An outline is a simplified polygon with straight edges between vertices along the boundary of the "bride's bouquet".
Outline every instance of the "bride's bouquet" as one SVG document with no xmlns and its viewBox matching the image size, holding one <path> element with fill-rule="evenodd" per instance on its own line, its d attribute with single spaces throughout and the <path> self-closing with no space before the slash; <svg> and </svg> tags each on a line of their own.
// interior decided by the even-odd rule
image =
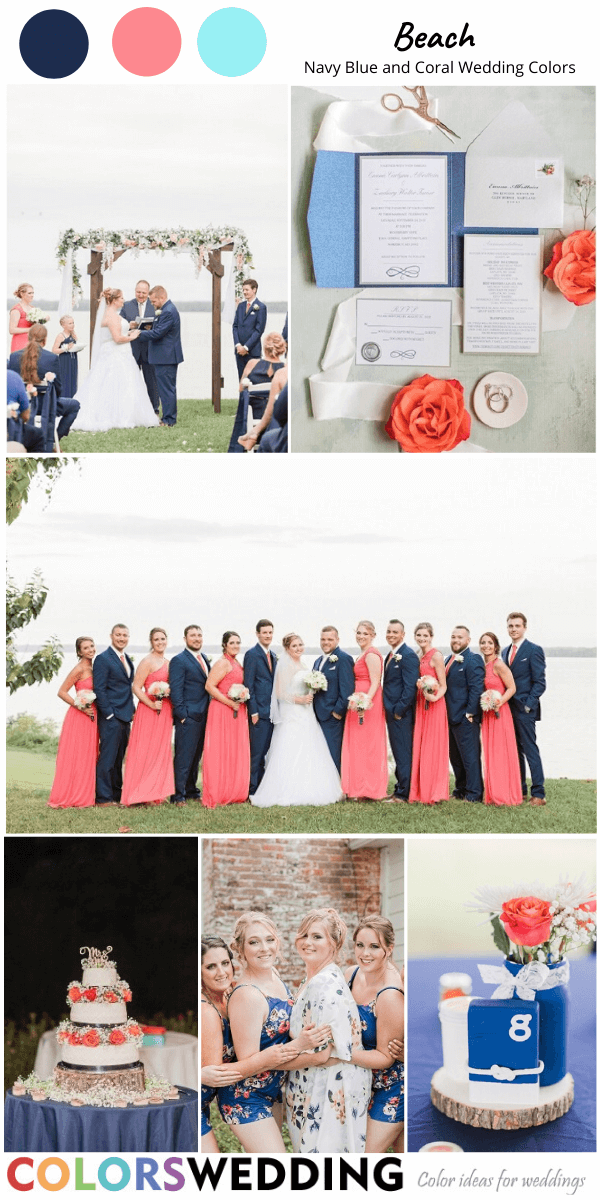
<svg viewBox="0 0 600 1200">
<path fill-rule="evenodd" d="M 162 710 L 162 700 L 170 696 L 170 686 L 167 682 L 157 680 L 148 688 L 148 695 L 154 699 L 160 706 L 155 710 L 159 714 Z"/>
<path fill-rule="evenodd" d="M 364 720 L 364 714 L 371 706 L 371 702 L 366 693 L 358 692 L 350 695 L 348 702 L 349 709 L 358 713 L 359 721 L 359 725 L 362 725 Z"/>
<path fill-rule="evenodd" d="M 321 672 L 317 670 L 310 670 L 303 678 L 303 682 L 313 693 L 319 691 L 326 691 L 328 688 L 328 682 L 325 675 Z"/>
<path fill-rule="evenodd" d="M 480 705 L 483 712 L 494 712 L 496 719 L 500 719 L 500 715 L 497 706 L 501 698 L 501 693 L 495 689 L 489 689 L 482 694 L 480 700 Z"/>
<path fill-rule="evenodd" d="M 242 684 L 233 684 L 229 689 L 227 694 L 230 699 L 236 702 L 245 703 L 249 700 L 250 696 L 249 689 Z M 234 710 L 233 715 L 235 720 L 237 718 L 237 710 Z"/>
<path fill-rule="evenodd" d="M 96 694 L 92 690 L 86 689 L 81 689 L 76 694 L 74 705 L 77 709 L 86 713 L 91 719 L 93 722 L 95 719 L 93 712 L 88 711 L 96 698 Z"/>
<path fill-rule="evenodd" d="M 33 306 L 26 315 L 27 322 L 31 325 L 38 323 L 43 324 L 47 323 L 50 319 L 50 315 L 39 308 Z"/>
<path fill-rule="evenodd" d="M 425 700 L 425 712 L 429 709 L 429 697 L 435 696 L 438 690 L 438 680 L 426 675 L 421 677 L 417 682 L 417 686 L 422 693 Z"/>
</svg>

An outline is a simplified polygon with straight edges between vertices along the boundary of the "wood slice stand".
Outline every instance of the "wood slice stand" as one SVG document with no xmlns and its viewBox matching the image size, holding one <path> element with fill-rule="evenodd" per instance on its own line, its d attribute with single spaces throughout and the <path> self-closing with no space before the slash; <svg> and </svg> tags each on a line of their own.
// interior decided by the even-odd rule
<svg viewBox="0 0 600 1200">
<path fill-rule="evenodd" d="M 481 1104 L 476 1106 L 469 1102 L 469 1083 L 455 1080 L 442 1067 L 434 1075 L 431 1082 L 431 1099 L 434 1106 L 446 1116 L 460 1123 L 476 1128 L 495 1130 L 512 1130 L 542 1125 L 558 1119 L 570 1109 L 574 1099 L 574 1081 L 569 1073 L 557 1084 L 544 1088 L 540 1088 L 538 1105 L 534 1107 L 523 1107 L 500 1109 L 492 1105 Z"/>
</svg>

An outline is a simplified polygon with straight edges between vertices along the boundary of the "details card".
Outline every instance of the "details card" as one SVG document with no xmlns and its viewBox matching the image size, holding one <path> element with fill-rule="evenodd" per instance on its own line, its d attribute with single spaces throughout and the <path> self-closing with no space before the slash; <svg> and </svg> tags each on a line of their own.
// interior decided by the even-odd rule
<svg viewBox="0 0 600 1200">
<path fill-rule="evenodd" d="M 359 268 L 361 285 L 448 285 L 448 197 L 447 158 L 443 155 L 401 155 L 361 155 L 359 159 Z"/>
<path fill-rule="evenodd" d="M 467 234 L 464 238 L 464 296 L 463 353 L 536 354 L 540 353 L 542 273 L 542 239 L 540 235 Z"/>
<path fill-rule="evenodd" d="M 356 363 L 385 365 L 450 366 L 452 308 L 452 300 L 413 301 L 369 299 L 359 297 L 356 302 Z"/>
</svg>

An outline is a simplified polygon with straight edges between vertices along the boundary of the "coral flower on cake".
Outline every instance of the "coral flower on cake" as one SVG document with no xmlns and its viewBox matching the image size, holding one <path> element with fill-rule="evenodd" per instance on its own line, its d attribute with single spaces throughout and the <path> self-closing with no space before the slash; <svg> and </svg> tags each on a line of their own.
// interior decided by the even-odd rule
<svg viewBox="0 0 600 1200">
<path fill-rule="evenodd" d="M 90 1002 L 94 1002 L 97 998 L 97 988 L 87 988 L 83 994 L 85 999 Z"/>
<path fill-rule="evenodd" d="M 132 994 L 130 990 L 124 990 L 122 994 L 122 999 L 126 1002 L 130 1002 L 132 999 Z"/>
<path fill-rule="evenodd" d="M 83 1037 L 83 1045 L 87 1047 L 96 1047 L 100 1045 L 100 1036 L 97 1030 L 92 1029 L 86 1032 Z"/>
<path fill-rule="evenodd" d="M 121 1045 L 125 1043 L 126 1039 L 125 1035 L 118 1029 L 114 1029 L 110 1032 L 108 1040 L 110 1044 L 115 1045 Z"/>
<path fill-rule="evenodd" d="M 589 304 L 595 300 L 595 266 L 596 258 L 595 231 L 585 229 L 576 231 L 554 246 L 552 260 L 543 273 L 551 279 L 567 300 L 578 306 Z"/>
<path fill-rule="evenodd" d="M 439 379 L 426 374 L 405 386 L 394 397 L 389 419 L 385 426 L 388 436 L 397 441 L 406 453 L 439 453 L 452 450 L 461 442 L 469 439 L 471 424 L 471 418 L 464 405 L 464 394 L 462 384 L 457 380 Z"/>
<path fill-rule="evenodd" d="M 142 1036 L 142 1031 L 140 1027 L 136 1024 L 129 1024 L 129 1032 L 132 1037 L 135 1038 Z"/>
<path fill-rule="evenodd" d="M 516 898 L 504 903 L 500 917 L 508 936 L 516 945 L 527 946 L 540 946 L 548 940 L 552 923 L 552 910 L 549 902 L 532 896 Z"/>
<path fill-rule="evenodd" d="M 68 992 L 68 998 L 74 1003 L 81 1001 L 82 993 L 80 989 L 76 987 L 71 987 Z"/>
<path fill-rule="evenodd" d="M 118 996 L 112 991 L 106 991 L 104 994 L 104 1000 L 110 1003 L 114 1003 L 118 1002 Z"/>
<path fill-rule="evenodd" d="M 72 1032 L 68 1037 L 69 1044 L 75 1046 L 83 1044 L 82 1036 L 76 1032 Z"/>
</svg>

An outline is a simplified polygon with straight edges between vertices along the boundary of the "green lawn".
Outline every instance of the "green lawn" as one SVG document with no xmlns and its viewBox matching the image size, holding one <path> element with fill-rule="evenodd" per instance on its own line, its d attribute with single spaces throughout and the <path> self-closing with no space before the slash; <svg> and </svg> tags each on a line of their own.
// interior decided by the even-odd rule
<svg viewBox="0 0 600 1200">
<path fill-rule="evenodd" d="M 175 427 L 139 428 L 93 433 L 72 431 L 62 444 L 62 451 L 71 454 L 95 452 L 102 453 L 192 453 L 199 452 L 226 453 L 231 435 L 238 399 L 222 400 L 222 414 L 214 414 L 211 400 L 178 400 L 178 419 Z"/>
<path fill-rule="evenodd" d="M 245 803 L 209 810 L 194 802 L 183 808 L 165 805 L 154 808 L 105 809 L 99 808 L 51 810 L 46 806 L 54 770 L 54 758 L 25 750 L 8 750 L 7 755 L 7 833 L 116 833 L 121 825 L 129 826 L 133 833 L 260 833 L 264 834 L 329 833 L 341 835 L 391 833 L 596 833 L 596 783 L 589 780 L 547 780 L 547 807 L 496 808 L 451 800 L 438 806 L 341 803 L 325 807 L 255 809 Z"/>
<path fill-rule="evenodd" d="M 233 1131 L 233 1127 L 227 1125 L 221 1118 L 217 1104 L 213 1102 L 210 1108 L 211 1123 L 219 1148 L 222 1153 L 243 1153 L 243 1148 L 235 1135 Z M 287 1126 L 284 1121 L 282 1132 L 284 1142 L 289 1153 L 293 1153 L 291 1141 L 289 1137 Z"/>
</svg>

